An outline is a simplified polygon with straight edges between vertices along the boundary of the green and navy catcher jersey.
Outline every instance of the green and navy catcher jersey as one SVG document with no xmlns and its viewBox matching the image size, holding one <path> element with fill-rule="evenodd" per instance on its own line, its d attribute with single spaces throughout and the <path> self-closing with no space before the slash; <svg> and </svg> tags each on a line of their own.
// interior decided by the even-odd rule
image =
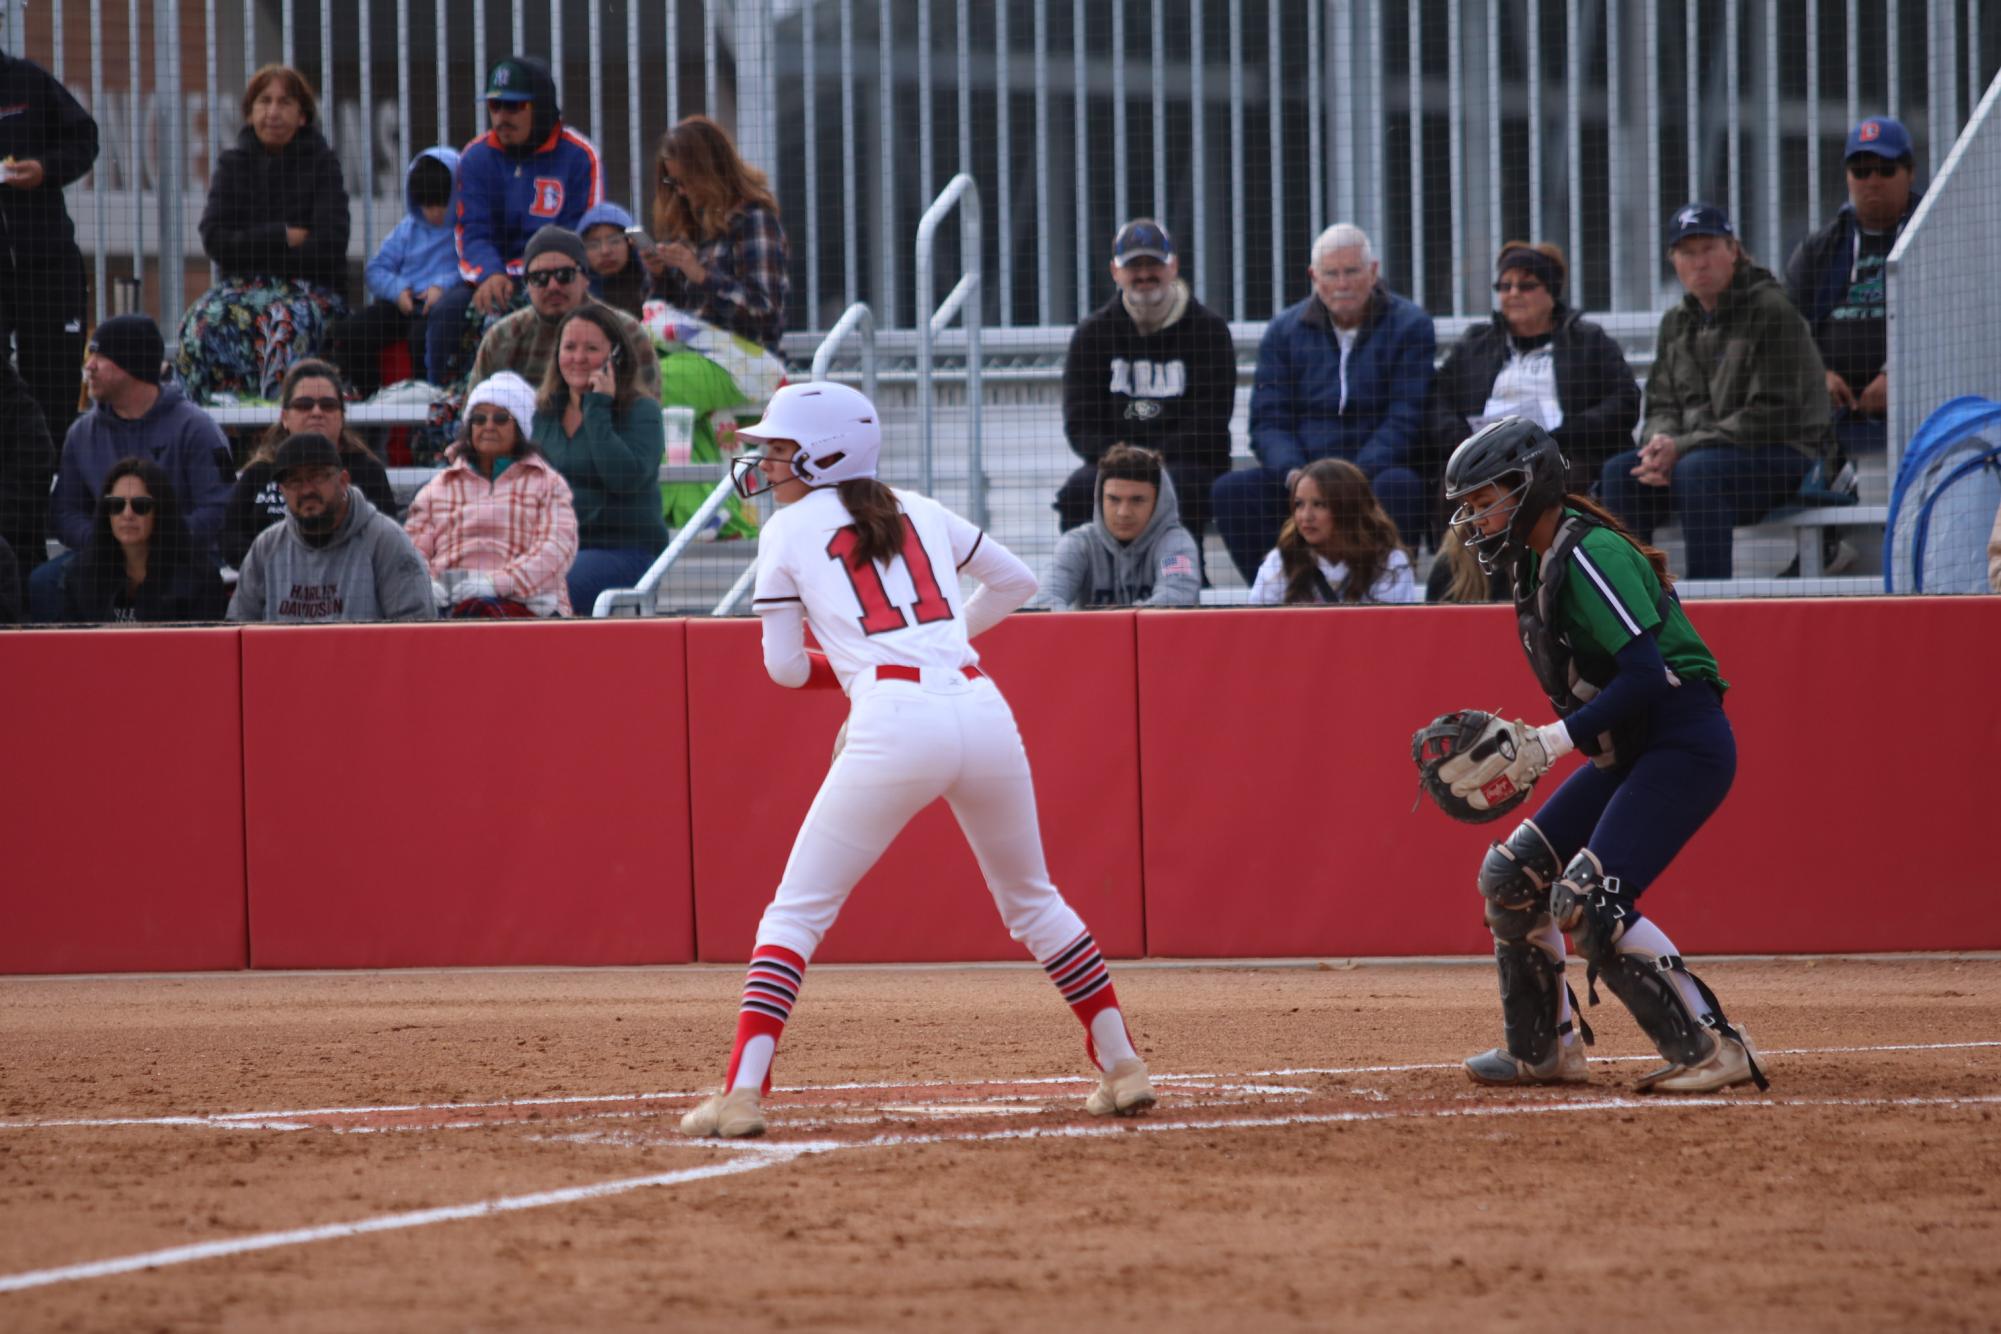
<svg viewBox="0 0 2001 1334">
<path fill-rule="evenodd" d="M 1703 679 L 1727 690 L 1715 657 L 1690 623 L 1677 598 L 1665 598 L 1666 618 L 1661 617 L 1661 585 L 1649 562 L 1632 543 L 1610 528 L 1593 526 L 1571 554 L 1572 568 L 1563 582 L 1551 629 L 1567 641 L 1582 673 L 1595 680 L 1607 680 L 1616 669 L 1615 654 L 1635 637 L 1658 626 L 1657 644 L 1668 667 L 1681 680 Z M 1532 598 L 1541 581 L 1540 561 L 1524 561 L 1529 578 L 1523 597 Z M 1566 506 L 1565 515 L 1579 513 Z"/>
</svg>

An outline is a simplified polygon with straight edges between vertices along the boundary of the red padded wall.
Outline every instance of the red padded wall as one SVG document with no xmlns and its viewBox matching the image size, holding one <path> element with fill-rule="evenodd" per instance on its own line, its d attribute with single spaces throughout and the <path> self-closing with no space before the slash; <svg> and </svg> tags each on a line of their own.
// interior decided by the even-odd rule
<svg viewBox="0 0 2001 1334">
<path fill-rule="evenodd" d="M 692 959 L 683 622 L 622 620 L 582 624 L 506 623 L 405 626 L 253 627 L 243 633 L 251 961 L 259 967 L 661 963 Z"/>
<path fill-rule="evenodd" d="M 1144 613 L 1138 623 L 1148 943 L 1158 956 L 1476 953 L 1489 948 L 1473 878 L 1486 843 L 1511 825 L 1455 826 L 1426 803 L 1416 810 L 1410 732 L 1447 707 L 1476 706 L 1542 721 L 1551 716 L 1516 646 L 1506 607 Z M 1993 948 L 2001 945 L 2001 873 L 1981 836 L 1993 801 L 1978 769 L 2001 724 L 1994 674 L 2001 659 L 2001 608 L 1981 598 L 1695 603 L 1690 613 L 1734 684 L 1726 705 L 1740 744 L 1739 776 L 1727 804 L 1642 900 L 1684 949 L 1703 952 Z"/>
<path fill-rule="evenodd" d="M 1035 775 L 1041 824 L 1053 878 L 1110 955 L 1143 954 L 1133 615 L 1114 612 L 1072 616 L 1016 616 L 978 640 L 981 659 L 1016 712 Z M 836 691 L 789 691 L 773 685 L 763 671 L 757 623 L 697 621 L 689 625 L 690 739 L 693 760 L 697 934 L 703 960 L 747 959 L 758 920 L 777 883 L 800 822 L 826 772 L 832 740 L 846 711 L 846 698 Z M 920 814 L 855 890 L 816 958 L 822 961 L 1021 960 L 1025 952 L 1008 937 L 950 811 L 941 800 Z"/>
<path fill-rule="evenodd" d="M 0 808 L 0 973 L 228 969 L 246 966 L 238 632 L 234 630 L 129 630 L 23 632 L 0 635 L 0 728 L 9 779 Z"/>
</svg>

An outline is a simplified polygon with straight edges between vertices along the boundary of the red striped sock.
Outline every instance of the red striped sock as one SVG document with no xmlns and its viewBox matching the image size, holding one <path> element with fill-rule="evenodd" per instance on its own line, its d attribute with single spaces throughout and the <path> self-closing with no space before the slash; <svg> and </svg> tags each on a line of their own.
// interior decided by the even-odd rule
<svg viewBox="0 0 2001 1334">
<path fill-rule="evenodd" d="M 1118 1008 L 1118 1000 L 1109 972 L 1090 932 L 1086 930 L 1042 965 L 1085 1029 L 1086 1049 L 1094 1064 L 1100 1064 L 1096 1047 L 1091 1037 L 1092 1020 L 1102 1011 Z"/>
<path fill-rule="evenodd" d="M 733 1049 L 723 1087 L 733 1089 L 746 1044 L 759 1035 L 771 1037 L 774 1050 L 792 1010 L 807 966 L 803 957 L 781 946 L 761 945 L 754 949 L 746 974 Z M 770 1093 L 771 1081 L 768 1064 L 760 1084 L 761 1095 Z"/>
</svg>

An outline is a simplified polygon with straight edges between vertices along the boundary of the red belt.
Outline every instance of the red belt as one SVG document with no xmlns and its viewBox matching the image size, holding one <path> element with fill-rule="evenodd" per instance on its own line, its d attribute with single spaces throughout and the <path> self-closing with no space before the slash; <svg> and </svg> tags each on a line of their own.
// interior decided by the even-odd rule
<svg viewBox="0 0 2001 1334">
<path fill-rule="evenodd" d="M 893 664 L 874 667 L 876 680 L 901 680 L 915 682 L 922 682 L 921 669 L 910 666 Z M 980 679 L 986 675 L 976 666 L 967 666 L 960 669 L 965 676 L 972 679 Z"/>
</svg>

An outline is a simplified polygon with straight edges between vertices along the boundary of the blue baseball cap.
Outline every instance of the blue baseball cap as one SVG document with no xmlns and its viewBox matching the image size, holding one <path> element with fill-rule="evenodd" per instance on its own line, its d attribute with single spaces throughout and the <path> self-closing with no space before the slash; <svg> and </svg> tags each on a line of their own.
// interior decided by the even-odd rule
<svg viewBox="0 0 2001 1334">
<path fill-rule="evenodd" d="M 1683 206 L 1672 215 L 1667 225 L 1665 244 L 1669 251 L 1681 241 L 1690 237 L 1713 236 L 1735 237 L 1736 232 L 1725 211 L 1719 207 L 1705 202 L 1695 201 Z"/>
<path fill-rule="evenodd" d="M 592 207 L 579 220 L 576 227 L 577 234 L 583 236 L 593 227 L 601 225 L 613 225 L 623 232 L 636 224 L 631 214 L 615 203 L 605 202 Z"/>
<path fill-rule="evenodd" d="M 1912 143 L 1908 130 L 1897 118 L 1885 116 L 1866 119 L 1857 124 L 1848 135 L 1843 158 L 1866 154 L 1893 160 L 1903 159 L 1912 156 Z"/>
<path fill-rule="evenodd" d="M 1151 258 L 1165 263 L 1175 256 L 1174 243 L 1165 228 L 1151 218 L 1138 218 L 1127 223 L 1117 232 L 1112 251 L 1113 263 L 1122 267 L 1137 258 Z"/>
</svg>

